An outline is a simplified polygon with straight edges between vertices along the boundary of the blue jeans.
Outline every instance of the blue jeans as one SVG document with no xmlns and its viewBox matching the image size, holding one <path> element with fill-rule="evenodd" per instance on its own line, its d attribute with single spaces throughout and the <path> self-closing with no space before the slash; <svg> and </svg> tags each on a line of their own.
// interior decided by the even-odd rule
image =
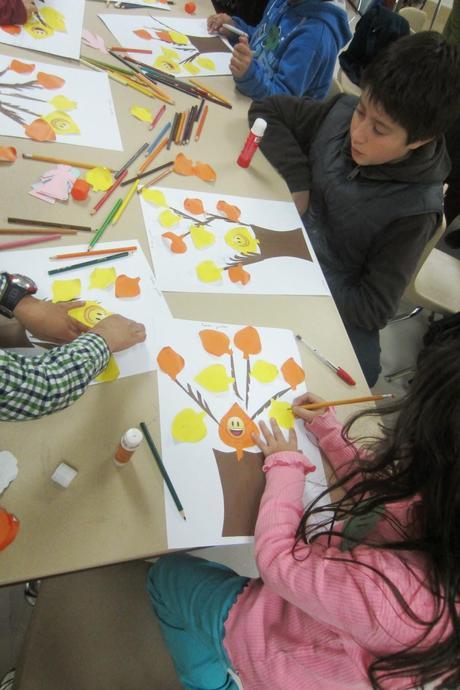
<svg viewBox="0 0 460 690">
<path fill-rule="evenodd" d="M 238 575 L 226 566 L 181 553 L 161 557 L 149 570 L 147 587 L 153 608 L 158 618 L 164 639 L 172 658 L 180 681 L 187 690 L 236 690 L 237 686 L 228 672 L 231 665 L 223 647 L 224 625 L 231 607 L 249 579 Z"/>
</svg>

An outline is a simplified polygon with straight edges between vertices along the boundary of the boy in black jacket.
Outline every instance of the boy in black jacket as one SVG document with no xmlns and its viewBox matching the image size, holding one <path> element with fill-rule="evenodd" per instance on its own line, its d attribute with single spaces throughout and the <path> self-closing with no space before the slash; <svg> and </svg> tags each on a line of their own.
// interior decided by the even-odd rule
<svg viewBox="0 0 460 690">
<path fill-rule="evenodd" d="M 262 151 L 285 179 L 298 208 L 369 385 L 375 385 L 380 368 L 379 331 L 395 313 L 402 293 L 410 280 L 424 247 L 441 221 L 443 209 L 442 185 L 448 174 L 450 166 L 443 135 L 460 110 L 460 49 L 450 45 L 437 32 L 424 32 L 399 39 L 380 52 L 364 73 L 362 97 L 339 95 L 324 103 L 284 96 L 275 96 L 250 106 L 249 121 L 261 116 L 269 125 L 261 144 Z"/>
</svg>

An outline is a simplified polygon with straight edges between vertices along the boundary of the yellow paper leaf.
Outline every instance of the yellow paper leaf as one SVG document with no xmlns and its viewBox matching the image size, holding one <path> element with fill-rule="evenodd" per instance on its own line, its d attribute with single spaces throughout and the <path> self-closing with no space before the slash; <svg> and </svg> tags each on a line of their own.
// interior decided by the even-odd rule
<svg viewBox="0 0 460 690">
<path fill-rule="evenodd" d="M 217 266 L 213 261 L 209 260 L 202 262 L 196 266 L 196 271 L 198 279 L 203 282 L 207 283 L 220 281 L 222 278 L 222 269 Z"/>
<path fill-rule="evenodd" d="M 57 10 L 51 7 L 40 8 L 40 16 L 43 20 L 48 26 L 56 31 L 61 32 L 65 32 L 67 31 L 65 22 L 65 18 L 63 14 Z"/>
<path fill-rule="evenodd" d="M 199 74 L 200 72 L 200 68 L 192 62 L 188 62 L 184 64 L 183 63 L 183 68 L 188 72 L 193 75 Z"/>
<path fill-rule="evenodd" d="M 258 249 L 258 240 L 254 238 L 250 230 L 245 227 L 238 227 L 230 230 L 224 236 L 225 241 L 228 245 L 242 254 L 257 253 Z"/>
<path fill-rule="evenodd" d="M 208 247 L 214 244 L 216 239 L 214 233 L 213 233 L 202 226 L 192 226 L 190 229 L 190 235 L 193 243 L 196 248 L 200 249 Z"/>
<path fill-rule="evenodd" d="M 107 310 L 98 303 L 93 301 L 88 301 L 81 307 L 77 307 L 68 311 L 68 314 L 73 318 L 87 326 L 92 327 L 112 313 Z"/>
<path fill-rule="evenodd" d="M 62 95 L 57 95 L 48 102 L 52 105 L 58 110 L 63 111 L 74 110 L 77 106 L 77 102 L 70 100 L 66 96 Z"/>
<path fill-rule="evenodd" d="M 187 36 L 186 35 L 176 31 L 172 30 L 169 30 L 169 35 L 174 43 L 178 45 L 188 45 L 190 42 Z"/>
<path fill-rule="evenodd" d="M 228 376 L 226 369 L 223 364 L 215 364 L 205 368 L 195 377 L 195 381 L 207 390 L 215 393 L 224 392 L 229 389 L 229 384 L 233 383 L 235 379 Z"/>
<path fill-rule="evenodd" d="M 291 404 L 287 402 L 272 400 L 268 413 L 269 417 L 275 419 L 278 423 L 281 428 L 288 429 L 293 428 L 295 423 L 295 419 L 292 410 Z"/>
<path fill-rule="evenodd" d="M 161 49 L 164 56 L 173 60 L 177 60 L 180 58 L 180 54 L 176 51 L 172 49 L 162 46 Z"/>
<path fill-rule="evenodd" d="M 50 27 L 46 26 L 40 22 L 33 20 L 35 21 L 28 22 L 24 25 L 24 29 L 32 38 L 37 39 L 45 39 L 54 34 L 54 30 Z"/>
<path fill-rule="evenodd" d="M 64 111 L 54 111 L 51 113 L 41 117 L 48 122 L 54 131 L 58 134 L 80 134 L 80 130 L 74 120 Z"/>
<path fill-rule="evenodd" d="M 216 71 L 216 66 L 215 64 L 210 58 L 202 56 L 198 56 L 195 60 L 195 61 L 198 65 L 204 69 L 212 71 Z"/>
<path fill-rule="evenodd" d="M 159 223 L 164 227 L 169 228 L 177 224 L 181 220 L 181 216 L 175 214 L 169 209 L 162 212 L 158 218 Z"/>
<path fill-rule="evenodd" d="M 196 413 L 192 408 L 185 408 L 174 417 L 171 429 L 172 435 L 175 440 L 181 442 L 188 442 L 195 443 L 201 441 L 207 434 L 207 430 L 203 418 L 206 414 L 203 412 Z"/>
<path fill-rule="evenodd" d="M 52 283 L 52 302 L 54 303 L 70 301 L 79 297 L 81 293 L 81 283 L 80 279 L 73 279 L 69 280 L 57 280 Z"/>
<path fill-rule="evenodd" d="M 161 71 L 169 73 L 176 73 L 180 72 L 180 67 L 178 63 L 174 60 L 165 56 L 165 55 L 161 54 L 154 60 L 153 66 Z"/>
<path fill-rule="evenodd" d="M 99 382 L 107 382 L 115 380 L 120 376 L 120 370 L 118 364 L 115 358 L 111 356 L 108 363 L 106 368 L 97 376 L 95 380 Z"/>
<path fill-rule="evenodd" d="M 278 368 L 273 364 L 264 360 L 257 360 L 253 365 L 250 372 L 252 377 L 261 383 L 270 383 L 276 379 L 279 373 Z"/>
<path fill-rule="evenodd" d="M 143 198 L 147 201 L 157 206 L 168 206 L 164 193 L 156 189 L 144 188 L 141 193 Z"/>
<path fill-rule="evenodd" d="M 115 283 L 116 277 L 116 269 L 112 267 L 108 268 L 95 268 L 92 272 L 90 276 L 90 281 L 89 288 L 91 289 L 98 288 L 102 289 L 106 288 Z"/>
<path fill-rule="evenodd" d="M 111 187 L 114 181 L 111 171 L 105 167 L 97 167 L 87 171 L 85 177 L 86 181 L 92 186 L 94 191 L 105 191 Z"/>
<path fill-rule="evenodd" d="M 130 111 L 133 116 L 142 121 L 151 123 L 153 119 L 153 114 L 146 108 L 139 106 L 136 105 L 132 106 Z"/>
</svg>

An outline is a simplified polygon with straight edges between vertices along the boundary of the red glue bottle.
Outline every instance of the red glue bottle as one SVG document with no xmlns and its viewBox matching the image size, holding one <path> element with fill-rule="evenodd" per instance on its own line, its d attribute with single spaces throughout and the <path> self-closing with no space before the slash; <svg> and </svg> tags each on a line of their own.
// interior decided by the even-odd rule
<svg viewBox="0 0 460 690">
<path fill-rule="evenodd" d="M 265 132 L 268 123 L 263 118 L 257 118 L 251 128 L 243 148 L 237 160 L 237 164 L 241 167 L 248 168 L 254 155 Z"/>
</svg>

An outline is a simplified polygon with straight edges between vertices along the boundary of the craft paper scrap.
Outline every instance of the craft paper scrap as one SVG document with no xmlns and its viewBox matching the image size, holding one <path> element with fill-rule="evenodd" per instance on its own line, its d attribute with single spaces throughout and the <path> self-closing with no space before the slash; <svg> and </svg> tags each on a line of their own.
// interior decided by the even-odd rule
<svg viewBox="0 0 460 690">
<path fill-rule="evenodd" d="M 3 493 L 10 483 L 15 480 L 18 474 L 18 465 L 17 458 L 9 451 L 0 451 L 0 493 Z"/>
<path fill-rule="evenodd" d="M 140 294 L 141 290 L 140 285 L 140 277 L 130 277 L 123 274 L 117 277 L 115 285 L 115 293 L 116 297 L 121 298 L 131 298 L 136 297 Z"/>
<path fill-rule="evenodd" d="M 124 0 L 124 4 L 143 5 L 147 8 L 158 9 L 169 11 L 172 9 L 165 0 Z"/>
<path fill-rule="evenodd" d="M 126 16 L 118 14 L 99 14 L 100 18 L 122 46 L 152 50 L 152 55 L 143 55 L 143 62 L 151 66 L 178 77 L 227 75 L 231 72 L 229 66 L 232 55 L 232 49 L 229 43 L 218 36 L 208 35 L 207 19 L 148 16 Z M 136 53 L 131 55 L 136 59 Z"/>
<path fill-rule="evenodd" d="M 122 145 L 108 78 L 105 73 L 53 64 L 17 60 L 5 55 L 0 55 L 0 71 L 2 75 L 0 87 L 0 130 L 4 136 L 26 138 L 42 142 L 53 142 L 122 151 Z"/>
<path fill-rule="evenodd" d="M 103 267 L 90 266 L 59 275 L 49 276 L 48 270 L 74 265 L 77 259 L 53 260 L 48 257 L 62 253 L 62 247 L 53 247 L 4 252 L 2 270 L 13 272 L 20 261 L 22 270 L 35 281 L 39 287 L 36 298 L 57 301 L 67 301 L 75 297 L 84 302 L 83 306 L 73 307 L 69 306 L 72 316 L 91 328 L 114 312 L 145 325 L 146 341 L 114 355 L 115 362 L 111 362 L 102 379 L 106 381 L 151 371 L 156 368 L 156 356 L 160 345 L 159 334 L 164 331 L 171 317 L 166 301 L 157 287 L 154 275 L 138 242 L 134 240 L 129 242 L 138 249 L 116 262 L 116 271 L 121 273 L 118 277 L 130 277 L 137 290 L 137 297 L 133 299 L 121 299 L 116 294 L 114 282 L 105 287 L 92 284 L 93 274 L 96 268 L 100 271 Z M 18 329 L 14 350 L 26 355 L 34 356 L 50 348 L 53 344 L 40 341 L 24 330 Z M 98 249 L 115 249 L 126 245 L 126 241 L 98 243 Z M 64 247 L 70 253 L 84 251 L 88 248 L 87 244 Z"/>
<path fill-rule="evenodd" d="M 9 162 L 11 163 L 16 161 L 17 156 L 17 152 L 16 148 L 11 146 L 9 147 L 2 146 L 0 149 L 0 161 Z"/>
<path fill-rule="evenodd" d="M 0 42 L 27 49 L 35 50 L 63 57 L 78 59 L 80 54 L 80 46 L 85 4 L 84 0 L 40 0 L 36 5 L 36 9 L 28 20 L 23 26 L 17 25 L 0 26 Z"/>
<path fill-rule="evenodd" d="M 108 287 L 114 284 L 117 276 L 115 268 L 111 267 L 109 268 L 95 268 L 92 272 L 90 276 L 90 282 L 89 286 L 91 290 L 97 288 L 103 289 Z"/>
<path fill-rule="evenodd" d="M 104 39 L 100 35 L 92 33 L 92 32 L 86 29 L 83 29 L 82 34 L 82 43 L 87 46 L 103 53 L 108 54 L 108 51 L 105 44 Z"/>
<path fill-rule="evenodd" d="M 283 294 L 328 295 L 329 291 L 294 204 L 290 202 L 271 201 L 204 192 L 200 193 L 169 188 L 155 188 L 142 191 L 141 204 L 156 275 L 161 290 L 176 292 L 202 292 L 244 294 Z"/>
<path fill-rule="evenodd" d="M 67 165 L 59 165 L 54 168 L 43 173 L 39 182 L 35 183 L 29 193 L 39 199 L 54 203 L 55 200 L 63 201 L 67 201 L 72 188 L 76 180 L 80 174 L 80 170 Z"/>
<path fill-rule="evenodd" d="M 169 494 L 165 490 L 165 505 L 168 548 L 184 548 L 249 541 L 253 533 L 259 505 L 265 482 L 262 470 L 263 456 L 253 441 L 252 433 L 259 433 L 258 424 L 275 415 L 284 431 L 295 426 L 299 446 L 318 469 L 307 478 L 305 499 L 309 501 L 326 485 L 323 468 L 318 449 L 308 438 L 300 421 L 294 419 L 291 408 L 292 400 L 306 392 L 305 377 L 295 339 L 290 330 L 173 320 L 162 334 L 162 346 L 157 356 L 162 458 L 172 482 L 183 505 L 187 521 L 182 520 Z M 296 381 L 286 380 L 284 362 L 296 362 Z"/>
<path fill-rule="evenodd" d="M 106 167 L 100 166 L 87 171 L 85 175 L 85 180 L 90 184 L 95 192 L 108 190 L 112 185 L 114 183 L 114 179 L 110 170 Z"/>
<path fill-rule="evenodd" d="M 130 111 L 133 116 L 142 121 L 151 123 L 153 119 L 153 115 L 151 111 L 146 108 L 137 105 L 133 105 Z"/>
</svg>

